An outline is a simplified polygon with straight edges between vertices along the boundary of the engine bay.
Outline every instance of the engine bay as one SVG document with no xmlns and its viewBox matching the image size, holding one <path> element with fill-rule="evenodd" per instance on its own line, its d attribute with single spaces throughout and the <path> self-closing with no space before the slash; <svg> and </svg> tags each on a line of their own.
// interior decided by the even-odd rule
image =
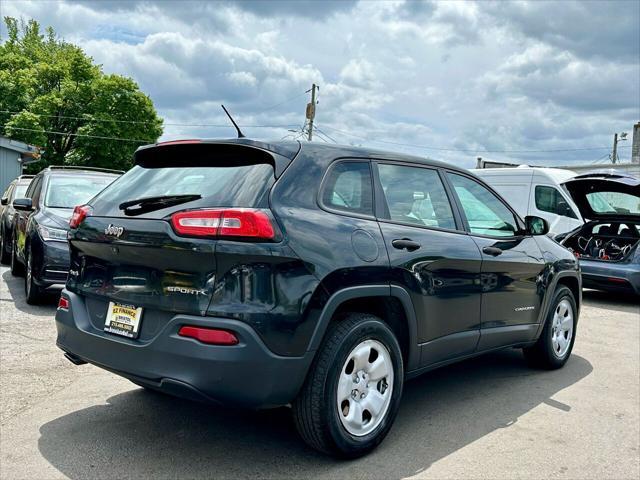
<svg viewBox="0 0 640 480">
<path fill-rule="evenodd" d="M 625 222 L 591 222 L 586 224 L 579 230 L 567 236 L 561 243 L 571 251 L 577 258 L 592 259 L 615 262 L 625 260 L 637 247 L 640 240 L 640 224 Z"/>
</svg>

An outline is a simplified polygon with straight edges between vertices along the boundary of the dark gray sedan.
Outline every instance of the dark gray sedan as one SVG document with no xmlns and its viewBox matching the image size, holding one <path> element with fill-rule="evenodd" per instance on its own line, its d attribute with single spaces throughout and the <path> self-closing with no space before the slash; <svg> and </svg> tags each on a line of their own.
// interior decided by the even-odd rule
<svg viewBox="0 0 640 480">
<path fill-rule="evenodd" d="M 570 249 L 579 260 L 582 271 L 583 286 L 594 289 L 634 293 L 640 296 L 640 179 L 623 173 L 615 172 L 598 172 L 578 176 L 564 184 L 587 221 L 582 227 L 556 238 L 559 242 Z"/>
</svg>

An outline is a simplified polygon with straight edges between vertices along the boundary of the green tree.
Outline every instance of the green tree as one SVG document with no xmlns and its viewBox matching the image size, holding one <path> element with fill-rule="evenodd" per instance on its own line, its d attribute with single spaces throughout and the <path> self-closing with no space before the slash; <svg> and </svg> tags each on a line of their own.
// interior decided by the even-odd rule
<svg viewBox="0 0 640 480">
<path fill-rule="evenodd" d="M 25 23 L 6 16 L 7 38 L 0 46 L 0 134 L 42 147 L 44 151 L 40 161 L 30 167 L 30 171 L 37 171 L 48 165 L 86 165 L 122 169 L 130 169 L 132 154 L 140 144 L 155 142 L 162 133 L 162 120 L 158 116 L 150 98 L 142 92 L 132 79 L 116 75 L 107 75 L 79 47 L 58 38 L 50 26 L 43 35 L 38 22 L 31 20 Z"/>
</svg>

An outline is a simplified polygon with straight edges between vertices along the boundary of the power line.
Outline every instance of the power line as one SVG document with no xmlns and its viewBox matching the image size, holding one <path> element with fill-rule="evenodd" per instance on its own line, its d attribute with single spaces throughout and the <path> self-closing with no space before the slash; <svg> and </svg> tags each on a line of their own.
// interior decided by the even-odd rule
<svg viewBox="0 0 640 480">
<path fill-rule="evenodd" d="M 607 153 L 597 159 L 592 161 L 591 163 L 595 163 L 594 164 L 602 162 L 604 160 L 610 160 L 610 155 L 611 154 Z"/>
<path fill-rule="evenodd" d="M 316 134 L 317 138 L 321 139 L 324 143 L 330 143 L 328 139 L 323 135 L 316 130 Z"/>
<path fill-rule="evenodd" d="M 439 147 L 413 144 L 371 139 L 325 125 L 323 127 L 334 131 L 366 141 L 393 145 L 411 147 L 432 150 L 471 153 L 545 153 L 560 152 L 585 151 L 609 149 L 611 147 L 592 147 L 578 148 L 556 149 L 541 149 L 519 150 L 493 150 L 471 149 L 462 149 L 446 147 Z M 630 146 L 627 146 L 617 148 L 624 148 Z"/>
<path fill-rule="evenodd" d="M 282 105 L 296 99 L 306 95 L 307 91 L 289 98 L 283 101 L 270 106 L 265 108 L 259 111 L 262 112 L 267 111 Z"/>
<path fill-rule="evenodd" d="M 92 135 L 73 133 L 69 133 L 53 131 L 44 130 L 32 129 L 17 127 L 10 127 L 10 129 L 15 130 L 28 131 L 32 132 L 53 134 L 67 136 L 72 136 L 90 138 L 108 140 L 127 141 L 141 143 L 154 143 L 154 140 L 146 140 L 132 139 L 116 137 L 112 137 Z"/>
<path fill-rule="evenodd" d="M 609 149 L 609 147 L 591 147 L 556 149 L 535 149 L 513 150 L 507 149 L 499 150 L 463 149 L 422 145 L 382 140 L 371 139 L 326 125 L 322 127 L 342 134 L 369 142 L 425 149 L 429 150 L 471 153 L 542 153 L 565 152 L 588 151 Z M 41 130 L 10 127 L 16 130 L 28 131 L 90 138 L 148 143 L 150 141 L 112 137 L 78 134 Z M 85 117 L 39 114 L 33 113 L 31 114 L 40 117 L 75 119 L 93 122 L 107 122 L 141 124 L 148 124 L 153 123 L 143 121 L 89 118 Z M 173 126 L 219 128 L 229 128 L 229 124 L 185 123 L 164 123 L 164 125 Z M 284 125 L 240 125 L 245 128 L 285 128 L 298 127 L 294 124 Z M 314 124 L 313 129 L 321 133 L 335 143 L 339 143 Z M 285 103 L 306 94 L 306 92 L 279 103 Z M 0 110 L 0 113 L 21 113 L 20 111 Z M 629 144 L 617 148 L 632 148 Z M 274 108 L 280 104 L 276 104 L 266 109 Z"/>
<path fill-rule="evenodd" d="M 332 141 L 332 142 L 337 144 L 338 142 L 333 138 L 325 132 L 317 127 L 318 126 L 314 125 L 314 129 L 318 132 L 326 137 Z"/>
<path fill-rule="evenodd" d="M 90 122 L 108 122 L 134 124 L 152 124 L 156 122 L 128 120 L 122 120 L 101 118 L 97 118 L 73 116 L 58 115 L 40 114 L 30 112 L 26 112 L 38 117 L 71 119 L 82 120 Z M 228 128 L 230 124 L 218 124 L 196 123 L 163 123 L 163 125 L 172 126 L 199 127 L 224 128 Z M 291 124 L 289 125 L 240 125 L 241 127 L 250 128 L 289 128 L 297 125 Z M 0 113 L 7 113 L 14 114 L 23 113 L 20 111 L 0 110 Z"/>
</svg>

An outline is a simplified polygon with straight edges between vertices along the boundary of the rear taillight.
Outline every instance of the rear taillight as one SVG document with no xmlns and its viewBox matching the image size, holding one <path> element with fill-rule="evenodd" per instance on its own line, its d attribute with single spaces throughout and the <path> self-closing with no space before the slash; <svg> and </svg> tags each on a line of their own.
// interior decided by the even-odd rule
<svg viewBox="0 0 640 480">
<path fill-rule="evenodd" d="M 176 233 L 180 235 L 200 237 L 243 237 L 252 239 L 273 240 L 275 236 L 275 231 L 270 217 L 263 210 L 239 208 L 241 209 L 218 209 L 196 210 L 177 212 L 171 216 L 171 222 Z"/>
<path fill-rule="evenodd" d="M 68 310 L 69 308 L 69 300 L 63 296 L 61 296 L 58 303 L 58 307 L 56 308 L 63 310 Z"/>
<path fill-rule="evenodd" d="M 71 217 L 70 216 L 69 224 L 70 228 L 77 228 L 82 222 L 86 217 L 90 215 L 92 210 L 89 205 L 80 205 L 75 207 Z"/>
<path fill-rule="evenodd" d="M 225 330 L 191 326 L 182 326 L 177 334 L 184 337 L 193 338 L 203 343 L 215 345 L 225 345 L 229 346 L 233 345 L 237 345 L 239 341 L 235 334 L 229 331 Z"/>
</svg>

